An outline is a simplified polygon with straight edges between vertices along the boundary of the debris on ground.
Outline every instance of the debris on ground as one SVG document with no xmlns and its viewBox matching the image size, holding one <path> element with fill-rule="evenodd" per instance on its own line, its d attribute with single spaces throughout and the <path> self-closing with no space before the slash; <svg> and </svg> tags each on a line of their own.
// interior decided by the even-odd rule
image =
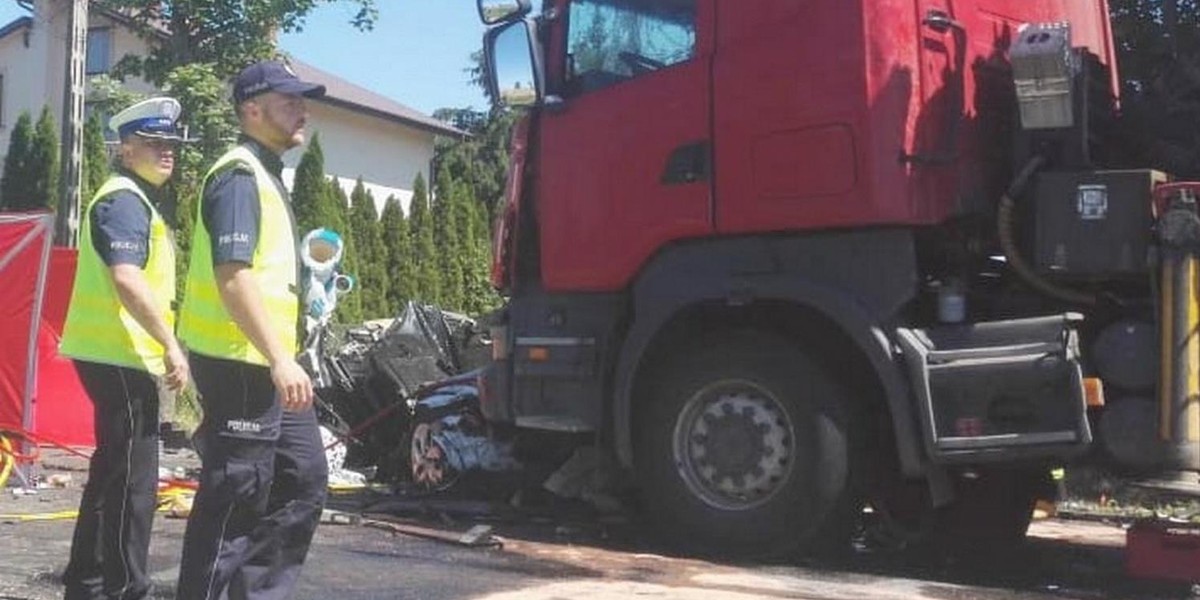
<svg viewBox="0 0 1200 600">
<path fill-rule="evenodd" d="M 602 513 L 619 513 L 623 508 L 621 501 L 612 491 L 617 487 L 620 477 L 619 470 L 608 455 L 595 446 L 580 446 L 574 453 L 561 467 L 547 478 L 543 484 L 544 489 L 564 498 L 577 498 L 590 504 Z"/>
<path fill-rule="evenodd" d="M 425 539 L 434 540 L 466 547 L 490 547 L 499 548 L 503 547 L 503 541 L 492 534 L 493 528 L 488 525 L 476 525 L 463 532 L 457 532 L 449 530 L 433 528 L 402 521 L 388 515 L 378 515 L 372 514 L 362 521 L 363 526 L 381 529 L 397 534 L 409 535 Z"/>
<path fill-rule="evenodd" d="M 496 546 L 487 523 L 525 523 L 539 527 L 562 527 L 588 536 L 592 530 L 585 524 L 622 514 L 627 505 L 618 495 L 624 473 L 588 436 L 524 431 L 486 421 L 481 411 L 476 369 L 490 358 L 490 343 L 479 324 L 469 318 L 410 301 L 395 319 L 369 322 L 338 331 L 328 327 L 321 330 L 319 365 L 322 373 L 315 403 L 329 470 L 330 501 L 321 518 L 324 523 L 354 525 L 386 520 L 396 532 L 450 540 L 470 546 Z M 169 518 L 187 518 L 200 473 L 174 465 L 160 469 L 159 508 Z M 446 528 L 428 532 L 405 519 L 439 523 Z M 53 485 L 71 485 L 69 478 Z"/>
<path fill-rule="evenodd" d="M 319 427 L 322 445 L 325 450 L 328 469 L 328 484 L 333 487 L 358 487 L 365 486 L 367 481 L 365 474 L 345 468 L 345 460 L 347 452 L 344 444 L 338 443 L 338 439 L 325 425 Z"/>
</svg>

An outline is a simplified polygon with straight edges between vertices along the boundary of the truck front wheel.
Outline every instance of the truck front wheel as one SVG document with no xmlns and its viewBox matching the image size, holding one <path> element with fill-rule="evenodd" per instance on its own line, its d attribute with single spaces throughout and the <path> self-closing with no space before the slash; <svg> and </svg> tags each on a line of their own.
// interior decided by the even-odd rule
<svg viewBox="0 0 1200 600">
<path fill-rule="evenodd" d="M 815 539 L 826 549 L 847 541 L 858 506 L 851 485 L 852 452 L 850 418 L 852 411 L 844 390 L 821 366 L 787 340 L 768 333 L 739 331 L 689 344 L 690 352 L 678 355 L 651 375 L 641 394 L 635 460 L 648 521 L 678 547 L 744 555 L 775 555 L 811 547 Z"/>
</svg>

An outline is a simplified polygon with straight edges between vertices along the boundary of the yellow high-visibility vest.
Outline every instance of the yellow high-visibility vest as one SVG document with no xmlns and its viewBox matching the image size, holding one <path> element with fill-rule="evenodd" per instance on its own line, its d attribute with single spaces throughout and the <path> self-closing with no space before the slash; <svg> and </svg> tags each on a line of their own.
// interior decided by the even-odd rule
<svg viewBox="0 0 1200 600">
<path fill-rule="evenodd" d="M 148 244 L 148 255 L 144 272 L 155 302 L 164 317 L 169 330 L 174 324 L 174 315 L 171 304 L 175 294 L 175 259 L 173 243 L 165 221 L 133 179 L 117 175 L 105 182 L 88 203 L 81 226 L 77 265 L 69 308 L 60 345 L 60 354 L 87 361 L 140 369 L 159 375 L 164 374 L 164 347 L 150 335 L 120 301 L 109 268 L 94 247 L 91 232 L 92 212 L 98 200 L 115 192 L 125 190 L 134 193 L 148 208 L 151 217 Z"/>
<path fill-rule="evenodd" d="M 235 162 L 250 167 L 255 178 L 260 208 L 260 216 L 257 245 L 249 267 L 259 286 L 272 331 L 293 354 L 298 350 L 297 329 L 299 314 L 299 298 L 297 294 L 297 246 L 292 218 L 283 196 L 273 181 L 273 177 L 249 149 L 240 144 L 222 156 L 207 172 L 201 194 L 213 175 Z M 180 309 L 178 337 L 190 350 L 207 356 L 267 366 L 268 360 L 250 341 L 228 313 L 219 294 L 214 273 L 211 238 L 203 219 L 202 200 L 198 200 L 183 302 Z"/>
</svg>

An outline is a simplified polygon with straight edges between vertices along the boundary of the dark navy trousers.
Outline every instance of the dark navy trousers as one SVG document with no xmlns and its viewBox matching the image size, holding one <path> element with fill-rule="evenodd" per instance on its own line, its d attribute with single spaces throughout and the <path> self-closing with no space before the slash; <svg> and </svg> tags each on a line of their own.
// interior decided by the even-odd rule
<svg viewBox="0 0 1200 600">
<path fill-rule="evenodd" d="M 186 527 L 177 598 L 181 600 L 256 599 L 288 599 L 298 579 L 326 499 L 327 467 L 314 409 L 298 413 L 283 412 L 266 367 L 192 354 L 189 358 L 192 374 L 201 397 L 204 418 L 193 439 L 202 461 L 201 480 Z"/>
<path fill-rule="evenodd" d="M 155 510 L 158 472 L 159 402 L 157 384 L 146 371 L 75 360 L 78 375 L 93 404 L 96 448 L 91 458 L 87 482 L 84 488 L 72 541 L 70 557 L 64 576 L 66 600 L 135 600 L 147 597 L 151 586 L 146 567 L 153 518 Z"/>
</svg>

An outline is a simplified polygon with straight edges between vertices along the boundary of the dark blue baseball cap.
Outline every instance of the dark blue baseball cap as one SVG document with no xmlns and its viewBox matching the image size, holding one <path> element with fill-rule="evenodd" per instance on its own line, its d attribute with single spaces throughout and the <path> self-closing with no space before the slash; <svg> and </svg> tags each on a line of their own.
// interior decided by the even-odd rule
<svg viewBox="0 0 1200 600">
<path fill-rule="evenodd" d="M 260 94 L 272 91 L 288 95 L 298 95 L 311 98 L 324 96 L 326 89 L 324 85 L 302 81 L 288 64 L 279 61 L 271 60 L 258 62 L 243 69 L 234 80 L 233 89 L 234 102 L 239 104 Z"/>
</svg>

